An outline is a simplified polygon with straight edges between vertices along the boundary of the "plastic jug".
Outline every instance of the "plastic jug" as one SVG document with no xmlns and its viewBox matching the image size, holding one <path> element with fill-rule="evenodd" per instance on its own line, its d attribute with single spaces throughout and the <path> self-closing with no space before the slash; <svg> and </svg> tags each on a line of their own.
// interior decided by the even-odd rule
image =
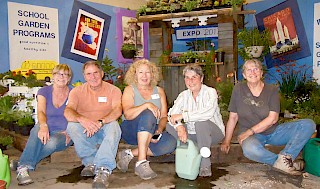
<svg viewBox="0 0 320 189">
<path fill-rule="evenodd" d="M 202 157 L 197 146 L 192 141 L 188 139 L 186 143 L 180 143 L 180 140 L 177 141 L 177 145 L 175 157 L 175 166 L 177 175 L 181 178 L 187 179 L 190 180 L 194 180 L 198 177 L 201 159 L 201 157 Z"/>
</svg>

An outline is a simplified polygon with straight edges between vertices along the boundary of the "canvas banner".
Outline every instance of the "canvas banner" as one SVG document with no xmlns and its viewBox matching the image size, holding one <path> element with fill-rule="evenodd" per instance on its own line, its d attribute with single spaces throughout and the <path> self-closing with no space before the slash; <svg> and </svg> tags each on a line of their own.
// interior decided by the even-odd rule
<svg viewBox="0 0 320 189">
<path fill-rule="evenodd" d="M 20 67 L 23 62 L 27 60 L 43 60 L 44 63 L 49 60 L 59 63 L 59 41 L 58 18 L 58 11 L 57 9 L 39 6 L 10 2 L 8 2 L 8 27 L 10 55 L 10 70 L 12 70 Z"/>
</svg>

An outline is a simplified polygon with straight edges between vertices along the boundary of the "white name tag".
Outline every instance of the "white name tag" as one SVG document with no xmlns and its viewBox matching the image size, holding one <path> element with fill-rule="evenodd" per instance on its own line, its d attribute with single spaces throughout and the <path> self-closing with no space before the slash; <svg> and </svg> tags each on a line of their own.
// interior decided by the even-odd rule
<svg viewBox="0 0 320 189">
<path fill-rule="evenodd" d="M 159 99 L 160 98 L 159 94 L 152 94 L 151 97 L 153 99 Z"/>
<path fill-rule="evenodd" d="M 107 97 L 98 97 L 98 102 L 107 102 Z"/>
</svg>

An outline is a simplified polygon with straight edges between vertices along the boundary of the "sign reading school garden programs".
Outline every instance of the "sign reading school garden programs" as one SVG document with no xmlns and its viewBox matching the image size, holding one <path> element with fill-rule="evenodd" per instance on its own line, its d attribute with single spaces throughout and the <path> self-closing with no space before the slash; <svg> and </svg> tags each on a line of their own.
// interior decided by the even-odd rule
<svg viewBox="0 0 320 189">
<path fill-rule="evenodd" d="M 59 42 L 58 19 L 58 11 L 57 9 L 11 2 L 8 2 L 8 21 L 9 27 L 8 27 L 10 55 L 10 69 L 12 70 L 20 67 L 23 61 L 28 60 L 53 60 L 59 63 Z"/>
</svg>

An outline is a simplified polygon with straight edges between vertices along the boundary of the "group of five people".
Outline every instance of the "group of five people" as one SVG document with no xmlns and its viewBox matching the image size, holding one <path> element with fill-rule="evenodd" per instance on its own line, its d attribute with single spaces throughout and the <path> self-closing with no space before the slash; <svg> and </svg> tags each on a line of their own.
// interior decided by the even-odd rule
<svg viewBox="0 0 320 189">
<path fill-rule="evenodd" d="M 17 169 L 17 178 L 20 185 L 29 184 L 33 182 L 28 173 L 29 170 L 34 170 L 38 162 L 54 152 L 63 150 L 74 143 L 76 152 L 84 166 L 80 176 L 94 176 L 92 188 L 106 188 L 108 184 L 108 177 L 116 167 L 122 172 L 126 172 L 132 159 L 138 157 L 134 169 L 135 174 L 145 180 L 158 176 L 151 168 L 146 156 L 158 156 L 174 152 L 178 140 L 185 142 L 189 139 L 196 143 L 199 148 L 206 147 L 221 143 L 221 151 L 228 153 L 235 126 L 239 125 L 240 131 L 238 141 L 242 148 L 244 156 L 251 160 L 270 165 L 284 172 L 294 175 L 300 175 L 301 166 L 293 162 L 315 130 L 315 123 L 308 119 L 297 120 L 278 125 L 280 106 L 278 90 L 275 86 L 264 83 L 262 65 L 259 60 L 253 59 L 245 62 L 242 69 L 242 73 L 246 81 L 238 83 L 234 86 L 229 106 L 230 115 L 228 120 L 226 130 L 218 104 L 218 95 L 215 89 L 203 84 L 204 75 L 200 66 L 195 64 L 187 65 L 183 71 L 184 80 L 187 88 L 179 94 L 172 107 L 168 110 L 164 89 L 156 85 L 160 79 L 160 73 L 155 64 L 145 59 L 141 59 L 134 62 L 126 73 L 125 80 L 127 86 L 122 94 L 120 89 L 109 83 L 103 81 L 104 72 L 96 61 L 88 61 L 83 66 L 83 75 L 86 83 L 71 90 L 68 85 L 72 76 L 72 71 L 68 65 L 60 64 L 53 69 L 53 85 L 44 87 L 39 90 L 37 97 L 37 108 L 38 122 L 32 130 L 26 146 L 20 158 Z M 199 176 L 212 176 L 210 158 L 203 157 L 201 160 Z M 128 144 L 137 145 L 136 149 L 124 149 L 118 153 L 118 162 L 116 160 L 119 142 L 121 138 Z M 286 146 L 278 155 L 264 148 L 266 144 Z M 118 120 L 122 114 L 122 122 L 119 126 Z M 154 135 L 161 136 L 153 139 Z"/>
</svg>

